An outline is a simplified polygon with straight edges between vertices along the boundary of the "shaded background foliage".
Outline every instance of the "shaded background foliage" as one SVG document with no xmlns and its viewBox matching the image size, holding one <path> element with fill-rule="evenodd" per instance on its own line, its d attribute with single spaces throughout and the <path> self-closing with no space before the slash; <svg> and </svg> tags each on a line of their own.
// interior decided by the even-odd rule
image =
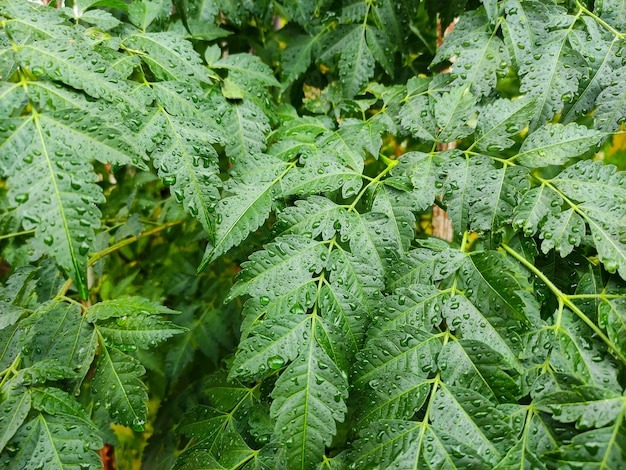
<svg viewBox="0 0 626 470">
<path fill-rule="evenodd" d="M 302 0 L 291 1 L 203 0 L 81 0 L 55 8 L 20 0 L 0 3 L 0 173 L 0 212 L 3 285 L 0 291 L 0 462 L 7 468 L 98 468 L 112 451 L 119 468 L 522 468 L 623 468 L 626 462 L 624 380 L 626 357 L 626 193 L 624 135 L 626 84 L 624 54 L 626 3 L 619 0 L 553 2 L 533 0 L 480 1 Z M 451 241 L 432 236 L 433 205 L 445 209 L 453 227 Z M 441 30 L 456 22 L 441 44 Z"/>
</svg>

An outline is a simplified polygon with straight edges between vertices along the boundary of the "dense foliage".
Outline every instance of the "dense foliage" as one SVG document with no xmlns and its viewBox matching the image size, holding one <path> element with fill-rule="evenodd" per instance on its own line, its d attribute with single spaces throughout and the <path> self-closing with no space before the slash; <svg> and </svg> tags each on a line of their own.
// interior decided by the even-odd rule
<svg viewBox="0 0 626 470">
<path fill-rule="evenodd" d="M 18 0 L 0 1 L 0 239 L 3 283 L 0 292 L 0 467 L 8 469 L 100 468 L 103 455 L 114 449 L 118 468 L 130 468 L 141 460 L 145 469 L 453 469 L 626 468 L 626 180 L 623 144 L 626 113 L 626 0 L 485 0 L 481 1 L 405 0 L 69 0 L 54 7 Z M 445 209 L 453 227 L 452 241 L 432 236 L 433 206 Z M 441 45 L 437 37 L 458 17 Z"/>
</svg>

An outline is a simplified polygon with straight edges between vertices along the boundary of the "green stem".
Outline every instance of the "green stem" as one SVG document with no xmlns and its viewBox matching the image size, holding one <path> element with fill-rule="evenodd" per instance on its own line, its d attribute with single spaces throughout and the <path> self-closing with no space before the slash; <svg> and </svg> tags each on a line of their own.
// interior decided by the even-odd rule
<svg viewBox="0 0 626 470">
<path fill-rule="evenodd" d="M 570 299 L 597 299 L 601 300 L 614 299 L 626 299 L 626 294 L 609 294 L 601 293 L 599 294 L 578 294 L 566 295 Z"/>
<path fill-rule="evenodd" d="M 580 13 L 584 13 L 594 19 L 598 23 L 600 24 L 613 34 L 617 38 L 623 39 L 622 38 L 626 37 L 626 33 L 621 33 L 602 19 L 592 12 L 588 10 L 585 6 L 581 4 L 579 0 L 576 0 L 576 4 L 580 11 Z"/>
<path fill-rule="evenodd" d="M 11 374 L 9 373 L 17 374 L 19 365 L 21 361 L 21 354 L 18 354 L 10 366 L 1 373 L 0 374 L 1 375 L 3 375 L 2 381 L 0 381 L 0 389 L 2 389 L 5 384 L 8 380 Z"/>
<path fill-rule="evenodd" d="M 521 255 L 503 242 L 501 246 L 504 250 L 543 281 L 548 287 L 557 297 L 561 312 L 563 305 L 567 307 L 573 312 L 596 334 L 612 349 L 614 354 L 623 362 L 626 363 L 626 358 L 615 345 L 602 331 L 596 324 L 592 321 L 572 302 L 570 297 L 564 293 L 554 284 L 538 269 Z"/>
<path fill-rule="evenodd" d="M 155 234 L 170 227 L 182 224 L 185 220 L 178 220 L 180 221 L 169 222 L 142 233 L 137 236 L 127 238 L 111 246 L 106 249 L 92 255 L 88 262 L 88 266 L 92 265 L 96 262 L 108 255 L 116 251 L 141 239 Z"/>
<path fill-rule="evenodd" d="M 0 235 L 0 240 L 26 235 L 35 233 L 35 229 L 31 229 L 33 230 L 27 230 L 19 232 L 16 232 L 4 235 Z"/>
<path fill-rule="evenodd" d="M 382 158 L 383 162 L 387 164 L 387 167 L 379 174 L 364 187 L 352 203 L 348 207 L 348 211 L 353 211 L 355 208 L 358 202 L 367 191 L 369 187 L 381 181 L 383 177 L 393 169 L 399 162 L 398 160 L 392 160 L 386 157 Z"/>
</svg>

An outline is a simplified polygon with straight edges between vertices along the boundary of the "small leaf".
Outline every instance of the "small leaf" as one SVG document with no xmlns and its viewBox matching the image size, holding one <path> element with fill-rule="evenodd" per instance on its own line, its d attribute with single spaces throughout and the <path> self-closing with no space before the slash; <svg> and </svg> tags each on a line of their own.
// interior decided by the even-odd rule
<svg viewBox="0 0 626 470">
<path fill-rule="evenodd" d="M 580 244 L 582 235 L 584 234 L 584 223 L 582 218 L 572 209 L 559 213 L 550 215 L 543 224 L 541 229 L 540 236 L 543 240 L 541 247 L 543 254 L 548 253 L 551 249 L 556 248 L 561 256 L 564 257 L 570 254 L 574 248 Z"/>
<path fill-rule="evenodd" d="M 290 285 L 298 285 L 310 279 L 324 267 L 327 254 L 325 244 L 297 235 L 287 235 L 276 239 L 273 243 L 266 245 L 264 250 L 258 251 L 250 256 L 250 260 L 242 264 L 243 269 L 230 293 L 229 298 L 246 294 L 268 301 L 281 295 L 281 293 L 290 291 Z"/>
<path fill-rule="evenodd" d="M 478 455 L 483 456 L 491 465 L 495 465 L 513 442 L 513 431 L 504 419 L 504 414 L 481 395 L 468 389 L 447 386 L 443 386 L 436 392 L 431 409 L 432 428 L 441 436 L 448 436 L 455 439 L 473 449 Z"/>
</svg>

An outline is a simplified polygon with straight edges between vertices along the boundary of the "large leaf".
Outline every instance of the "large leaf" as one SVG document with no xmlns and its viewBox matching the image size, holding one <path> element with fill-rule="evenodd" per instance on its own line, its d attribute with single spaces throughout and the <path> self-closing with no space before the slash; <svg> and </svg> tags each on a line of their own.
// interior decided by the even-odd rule
<svg viewBox="0 0 626 470">
<path fill-rule="evenodd" d="M 78 470 L 86 465 L 93 466 L 101 466 L 101 461 L 97 451 L 102 447 L 102 442 L 94 425 L 89 426 L 79 419 L 69 415 L 60 415 L 53 416 L 42 413 L 38 413 L 17 431 L 9 445 L 13 449 L 10 453 L 7 448 L 0 456 L 0 461 L 4 468 L 15 470 L 29 468 L 72 469 Z"/>
<path fill-rule="evenodd" d="M 164 80 L 176 80 L 183 81 L 190 78 L 207 83 L 211 83 L 208 70 L 203 68 L 200 56 L 193 48 L 192 44 L 176 34 L 164 32 L 149 33 L 145 32 L 128 36 L 121 45 L 125 49 L 140 53 L 143 60 L 148 66 L 157 79 Z"/>
<path fill-rule="evenodd" d="M 94 50 L 89 50 L 79 40 L 75 43 L 66 39 L 50 39 L 29 44 L 21 47 L 18 52 L 18 59 L 23 66 L 29 68 L 35 76 L 40 77 L 45 75 L 54 80 L 60 81 L 74 88 L 82 90 L 89 95 L 95 98 L 99 98 L 134 109 L 140 109 L 151 101 L 150 93 L 144 87 L 140 93 L 134 93 L 133 85 L 104 58 Z"/>
<path fill-rule="evenodd" d="M 91 393 L 96 404 L 106 410 L 114 422 L 130 427 L 138 431 L 143 430 L 147 417 L 147 387 L 140 379 L 145 373 L 144 367 L 134 358 L 125 354 L 114 348 L 108 347 L 101 343 L 101 352 L 93 378 Z"/>
<path fill-rule="evenodd" d="M 189 119 L 181 120 L 163 113 L 163 131 L 167 137 L 160 143 L 152 154 L 153 161 L 163 182 L 170 185 L 172 193 L 178 202 L 182 203 L 187 211 L 199 220 L 205 230 L 210 236 L 214 236 L 212 213 L 219 197 L 218 188 L 221 182 L 217 176 L 218 171 L 217 164 L 218 156 L 212 145 L 219 139 L 212 136 L 210 127 L 206 126 L 202 122 Z"/>
<path fill-rule="evenodd" d="M 575 213 L 582 218 L 591 231 L 593 242 L 600 258 L 608 272 L 618 272 L 622 278 L 626 278 L 626 240 L 623 236 L 625 225 L 626 215 L 622 201 L 626 201 L 626 195 L 625 180 L 621 172 L 615 172 L 615 168 L 610 165 L 604 165 L 600 162 L 582 161 L 567 169 L 552 179 L 552 183 L 557 190 L 567 197 L 568 204 Z M 574 241 L 569 243 L 574 244 L 582 229 L 581 224 L 578 222 L 568 227 L 568 236 L 574 237 Z M 548 218 L 544 226 L 550 224 L 552 219 Z M 544 239 L 549 231 L 544 229 Z"/>
<path fill-rule="evenodd" d="M 525 166 L 535 168 L 550 165 L 559 165 L 565 163 L 568 159 L 580 155 L 593 148 L 604 135 L 600 132 L 572 123 L 566 126 L 559 124 L 546 124 L 529 135 L 522 145 L 515 160 Z"/>
<path fill-rule="evenodd" d="M 314 469 L 321 460 L 325 446 L 329 446 L 336 431 L 336 421 L 343 421 L 346 411 L 347 385 L 346 380 L 339 369 L 317 344 L 312 334 L 307 344 L 303 345 L 303 351 L 297 359 L 288 366 L 278 379 L 272 393 L 273 401 L 271 409 L 272 417 L 276 420 L 275 435 L 279 442 L 286 447 L 286 463 L 288 468 L 301 469 Z"/>
<path fill-rule="evenodd" d="M 496 87 L 498 76 L 506 75 L 508 66 L 508 55 L 501 39 L 493 33 L 491 25 L 484 11 L 476 10 L 464 15 L 448 36 L 443 45 L 439 48 L 433 62 L 433 66 L 455 55 L 452 71 L 454 78 L 453 85 L 462 89 L 468 87 L 477 97 L 487 95 Z"/>
<path fill-rule="evenodd" d="M 508 402 L 513 401 L 520 395 L 519 386 L 511 375 L 511 367 L 506 371 L 506 360 L 487 345 L 475 340 L 463 340 L 448 343 L 439 355 L 438 360 L 442 380 L 448 384 L 461 387 L 475 391 L 495 402 Z"/>
<path fill-rule="evenodd" d="M 204 258 L 198 270 L 202 270 L 207 264 L 226 252 L 233 246 L 238 245 L 252 232 L 258 229 L 268 217 L 272 206 L 273 194 L 283 175 L 292 167 L 287 164 L 269 155 L 256 155 L 257 167 L 237 179 L 232 180 L 226 189 L 228 195 L 220 200 L 214 208 L 215 214 L 215 240 L 207 245 Z"/>
<path fill-rule="evenodd" d="M 87 292 L 86 274 L 87 256 L 94 239 L 94 230 L 100 225 L 98 203 L 103 202 L 102 189 L 94 183 L 97 178 L 88 159 L 97 155 L 102 148 L 97 146 L 88 148 L 73 144 L 74 134 L 60 129 L 57 119 L 72 118 L 71 114 L 63 113 L 51 117 L 36 114 L 24 121 L 24 125 L 33 135 L 32 142 L 12 157 L 16 159 L 8 183 L 13 193 L 13 203 L 17 206 L 24 228 L 36 230 L 33 242 L 35 248 L 55 258 L 57 262 L 74 280 L 81 296 L 86 298 Z M 82 152 L 76 155 L 79 148 Z"/>
<path fill-rule="evenodd" d="M 0 453 L 4 450 L 6 445 L 26 419 L 31 407 L 31 394 L 24 388 L 20 388 L 14 391 L 0 403 L 0 416 L 2 416 L 2 420 L 0 420 Z"/>
<path fill-rule="evenodd" d="M 337 53 L 339 57 L 338 68 L 345 98 L 350 98 L 357 94 L 374 74 L 375 58 L 369 44 L 372 40 L 368 38 L 376 32 L 365 24 L 352 24 L 350 25 L 340 25 L 334 34 L 327 40 L 329 45 L 322 55 L 322 59 L 332 59 Z"/>
</svg>

